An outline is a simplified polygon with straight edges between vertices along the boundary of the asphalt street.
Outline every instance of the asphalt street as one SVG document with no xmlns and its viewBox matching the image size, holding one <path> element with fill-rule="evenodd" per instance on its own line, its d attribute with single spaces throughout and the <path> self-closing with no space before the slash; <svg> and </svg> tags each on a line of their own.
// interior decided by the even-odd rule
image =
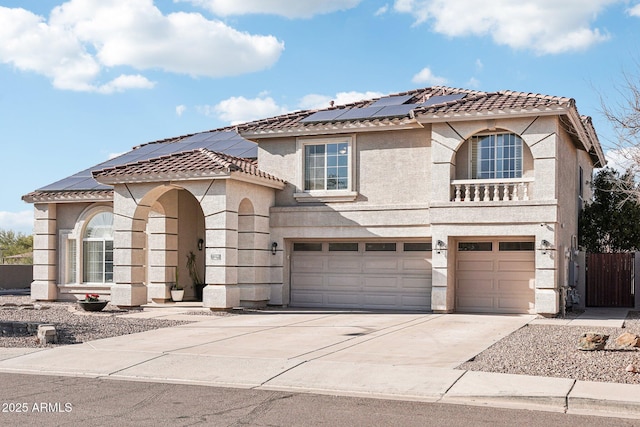
<svg viewBox="0 0 640 427">
<path fill-rule="evenodd" d="M 360 398 L 339 396 L 173 384 L 124 381 L 116 380 L 0 373 L 0 426 L 24 426 L 28 425 L 49 426 L 182 426 L 203 425 L 226 426 L 485 426 L 546 426 L 605 425 L 614 427 L 637 425 L 637 420 L 598 417 L 526 410 L 517 410 L 448 404 Z"/>
</svg>

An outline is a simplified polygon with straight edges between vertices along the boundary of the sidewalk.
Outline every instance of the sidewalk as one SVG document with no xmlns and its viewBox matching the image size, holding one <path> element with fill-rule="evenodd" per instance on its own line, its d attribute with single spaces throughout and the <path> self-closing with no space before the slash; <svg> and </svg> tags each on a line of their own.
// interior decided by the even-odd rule
<svg viewBox="0 0 640 427">
<path fill-rule="evenodd" d="M 584 382 L 569 379 L 500 374 L 457 370 L 457 366 L 525 324 L 564 320 L 540 319 L 525 315 L 475 315 L 454 314 L 334 312 L 306 310 L 267 311 L 233 316 L 184 315 L 195 308 L 186 305 L 148 308 L 125 316 L 193 320 L 191 324 L 49 349 L 0 349 L 0 372 L 58 375 L 260 389 L 517 408 L 618 417 L 640 418 L 640 386 L 621 384 Z M 613 321 L 619 321 L 619 314 L 613 313 L 598 319 L 589 315 L 570 322 L 590 321 L 592 326 L 611 326 Z"/>
</svg>

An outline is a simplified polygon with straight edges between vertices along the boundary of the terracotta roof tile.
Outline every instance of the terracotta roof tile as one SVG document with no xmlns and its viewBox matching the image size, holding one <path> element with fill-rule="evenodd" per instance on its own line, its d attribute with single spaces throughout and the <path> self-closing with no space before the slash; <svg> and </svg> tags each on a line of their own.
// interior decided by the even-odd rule
<svg viewBox="0 0 640 427">
<path fill-rule="evenodd" d="M 256 161 L 236 157 L 202 148 L 193 150 L 175 153 L 141 161 L 111 167 L 93 171 L 93 176 L 98 179 L 103 178 L 126 178 L 143 180 L 147 181 L 162 178 L 187 178 L 221 173 L 226 174 L 237 171 L 251 175 L 280 182 L 285 182 L 274 176 L 266 173 L 258 169 Z"/>
<path fill-rule="evenodd" d="M 27 194 L 22 197 L 23 200 L 30 203 L 49 202 L 70 202 L 93 201 L 109 201 L 113 199 L 113 189 L 102 189 L 100 190 L 81 190 L 59 191 L 49 191 L 37 190 Z"/>
</svg>

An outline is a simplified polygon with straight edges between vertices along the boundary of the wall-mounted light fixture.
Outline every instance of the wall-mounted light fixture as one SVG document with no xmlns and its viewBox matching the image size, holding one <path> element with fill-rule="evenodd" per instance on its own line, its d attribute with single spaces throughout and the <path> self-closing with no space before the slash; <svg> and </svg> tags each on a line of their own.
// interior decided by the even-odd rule
<svg viewBox="0 0 640 427">
<path fill-rule="evenodd" d="M 439 254 L 443 252 L 441 251 L 446 251 L 447 249 L 446 244 L 441 240 L 437 240 L 436 245 L 436 253 Z"/>
<path fill-rule="evenodd" d="M 204 241 L 201 237 L 199 240 L 198 238 L 197 246 L 199 251 L 202 251 L 203 249 Z"/>
<path fill-rule="evenodd" d="M 552 246 L 550 242 L 548 240 L 544 239 L 541 242 L 541 247 L 540 249 L 542 254 L 545 255 L 548 253 Z"/>
<path fill-rule="evenodd" d="M 273 242 L 271 246 L 271 254 L 274 255 L 276 254 L 277 249 L 278 245 L 277 242 Z"/>
</svg>

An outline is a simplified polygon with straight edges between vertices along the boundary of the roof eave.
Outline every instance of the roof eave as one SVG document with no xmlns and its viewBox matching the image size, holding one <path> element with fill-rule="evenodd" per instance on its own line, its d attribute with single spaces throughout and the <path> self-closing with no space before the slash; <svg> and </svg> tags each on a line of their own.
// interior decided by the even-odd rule
<svg viewBox="0 0 640 427">
<path fill-rule="evenodd" d="M 327 123 L 307 124 L 302 126 L 286 128 L 264 128 L 257 130 L 244 131 L 241 129 L 237 130 L 243 138 L 256 142 L 261 139 L 274 138 L 303 136 L 324 135 L 341 134 L 353 132 L 372 132 L 392 130 L 419 129 L 424 127 L 416 119 L 410 118 L 399 120 L 352 121 L 344 122 L 333 122 Z"/>
<path fill-rule="evenodd" d="M 190 171 L 182 172 L 160 173 L 139 174 L 131 175 L 107 176 L 94 175 L 94 179 L 102 184 L 111 185 L 135 183 L 165 182 L 168 181 L 184 181 L 210 179 L 228 179 L 231 173 L 228 171 Z"/>
<path fill-rule="evenodd" d="M 22 200 L 30 204 L 41 203 L 67 203 L 90 202 L 94 203 L 99 202 L 113 202 L 113 190 L 102 190 L 98 193 L 90 190 L 81 190 L 79 191 L 53 191 L 33 192 L 26 195 L 22 196 Z"/>
</svg>

